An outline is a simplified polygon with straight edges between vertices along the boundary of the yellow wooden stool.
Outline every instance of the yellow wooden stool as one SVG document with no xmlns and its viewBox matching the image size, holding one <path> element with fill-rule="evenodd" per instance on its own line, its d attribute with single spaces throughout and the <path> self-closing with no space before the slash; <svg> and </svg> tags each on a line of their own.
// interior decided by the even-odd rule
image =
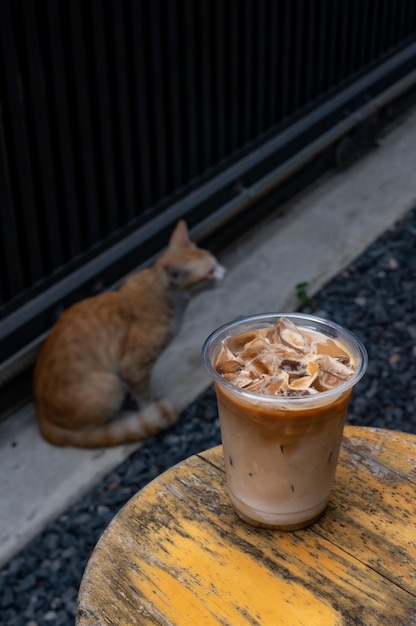
<svg viewBox="0 0 416 626">
<path fill-rule="evenodd" d="M 109 525 L 93 552 L 84 574 L 79 592 L 77 626 L 153 624 L 164 626 L 247 625 L 270 626 L 356 625 L 371 626 L 416 626 L 416 436 L 392 431 L 346 426 L 333 491 L 326 513 L 313 527 L 291 533 L 252 528 L 237 517 L 228 498 L 221 446 L 189 458 L 158 477 L 129 501 Z"/>
</svg>

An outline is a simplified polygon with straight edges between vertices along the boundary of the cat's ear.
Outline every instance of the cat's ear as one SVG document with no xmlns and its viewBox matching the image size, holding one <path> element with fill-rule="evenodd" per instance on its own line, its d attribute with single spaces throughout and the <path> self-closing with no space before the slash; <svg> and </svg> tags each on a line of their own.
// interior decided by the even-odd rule
<svg viewBox="0 0 416 626">
<path fill-rule="evenodd" d="M 179 247 L 189 243 L 189 237 L 187 225 L 184 220 L 180 220 L 176 226 L 170 238 L 169 247 Z"/>
</svg>

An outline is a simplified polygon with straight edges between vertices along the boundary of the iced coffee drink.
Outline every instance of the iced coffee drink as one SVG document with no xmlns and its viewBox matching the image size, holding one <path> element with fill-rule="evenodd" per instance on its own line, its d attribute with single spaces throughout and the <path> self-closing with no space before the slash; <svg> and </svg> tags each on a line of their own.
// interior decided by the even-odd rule
<svg viewBox="0 0 416 626">
<path fill-rule="evenodd" d="M 367 361 L 366 352 L 360 341 L 350 333 L 335 324 L 308 315 L 289 314 L 285 315 L 257 315 L 228 324 L 215 331 L 206 341 L 203 351 L 204 365 L 214 380 L 217 397 L 227 481 L 231 500 L 238 515 L 253 525 L 284 530 L 294 530 L 310 525 L 320 517 L 327 506 L 333 482 L 349 400 L 353 387 L 365 372 Z"/>
</svg>

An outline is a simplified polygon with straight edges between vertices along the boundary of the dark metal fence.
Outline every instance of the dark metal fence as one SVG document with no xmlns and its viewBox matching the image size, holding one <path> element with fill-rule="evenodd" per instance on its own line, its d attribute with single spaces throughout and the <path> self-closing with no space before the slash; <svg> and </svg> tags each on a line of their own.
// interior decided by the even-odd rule
<svg viewBox="0 0 416 626">
<path fill-rule="evenodd" d="M 112 284 L 126 271 L 152 257 L 164 244 L 168 231 L 178 217 L 186 217 L 198 235 L 215 228 L 216 220 L 244 205 L 244 188 L 255 186 L 337 126 L 340 130 L 328 143 L 358 124 L 349 115 L 371 113 L 369 102 L 390 89 L 401 93 L 415 84 L 416 1 L 410 0 L 124 0 L 0 0 L 0 365 L 46 332 L 62 306 L 95 290 L 99 284 Z"/>
</svg>

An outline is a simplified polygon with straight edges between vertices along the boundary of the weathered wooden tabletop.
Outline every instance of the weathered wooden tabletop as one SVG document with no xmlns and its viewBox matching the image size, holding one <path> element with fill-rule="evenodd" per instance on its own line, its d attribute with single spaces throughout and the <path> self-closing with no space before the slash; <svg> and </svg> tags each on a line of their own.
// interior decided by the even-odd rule
<svg viewBox="0 0 416 626">
<path fill-rule="evenodd" d="M 109 525 L 93 552 L 84 574 L 79 592 L 77 626 L 153 624 L 168 626 L 242 625 L 277 626 L 325 625 L 416 626 L 416 436 L 392 431 L 348 426 L 345 430 L 335 484 L 326 513 L 313 527 L 291 533 L 252 528 L 236 516 L 228 499 L 221 446 L 191 457 L 154 480 L 129 501 Z"/>
</svg>

